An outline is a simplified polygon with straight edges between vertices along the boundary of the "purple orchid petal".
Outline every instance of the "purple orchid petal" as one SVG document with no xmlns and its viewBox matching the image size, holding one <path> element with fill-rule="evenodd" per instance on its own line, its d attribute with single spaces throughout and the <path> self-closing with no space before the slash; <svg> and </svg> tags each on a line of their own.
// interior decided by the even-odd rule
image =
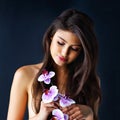
<svg viewBox="0 0 120 120">
<path fill-rule="evenodd" d="M 68 118 L 69 118 L 67 114 L 65 114 L 59 109 L 55 109 L 52 111 L 52 115 L 55 117 L 53 117 L 54 119 L 52 120 L 56 119 L 54 120 L 68 120 Z"/>
<path fill-rule="evenodd" d="M 50 84 L 51 80 L 50 78 L 47 79 L 46 80 L 45 78 L 44 83 L 49 84 Z"/>
<path fill-rule="evenodd" d="M 51 95 L 47 95 L 44 93 L 43 92 L 42 99 L 44 103 L 49 103 L 53 101 L 53 97 L 52 99 Z"/>
<path fill-rule="evenodd" d="M 52 111 L 52 115 L 53 115 L 59 119 L 57 120 L 64 120 L 64 116 L 63 112 L 59 109 L 55 109 Z"/>
<path fill-rule="evenodd" d="M 64 114 L 64 120 L 68 120 L 69 118 L 70 117 L 66 114 Z"/>
<path fill-rule="evenodd" d="M 64 97 L 61 97 L 59 102 L 61 107 L 65 107 L 70 106 L 70 105 L 75 103 L 75 101 L 67 97 L 63 96 Z"/>
<path fill-rule="evenodd" d="M 38 78 L 38 81 L 42 82 L 43 80 L 45 84 L 50 84 L 51 80 L 50 78 L 52 78 L 55 74 L 56 73 L 52 71 L 48 73 L 48 71 L 44 72 L 43 71 L 43 75 L 42 73 Z"/>
<path fill-rule="evenodd" d="M 59 98 L 59 96 L 57 95 L 55 96 L 53 101 L 57 101 Z"/>
<path fill-rule="evenodd" d="M 57 95 L 58 94 L 58 90 L 56 86 L 51 86 L 49 90 L 45 91 L 42 96 L 42 99 L 44 103 L 48 103 L 54 101 L 54 99 Z"/>
</svg>

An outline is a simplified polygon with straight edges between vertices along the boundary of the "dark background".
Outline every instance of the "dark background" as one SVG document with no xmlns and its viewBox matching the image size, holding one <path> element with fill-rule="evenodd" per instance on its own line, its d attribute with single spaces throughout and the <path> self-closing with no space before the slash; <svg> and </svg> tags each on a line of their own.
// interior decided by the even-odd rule
<svg viewBox="0 0 120 120">
<path fill-rule="evenodd" d="M 8 107 L 10 90 L 14 73 L 16 69 L 23 65 L 32 64 L 38 63 L 42 59 L 43 55 L 42 50 L 42 46 L 41 44 L 43 35 L 45 31 L 55 17 L 59 15 L 62 11 L 68 8 L 76 8 L 86 13 L 91 17 L 92 17 L 95 23 L 95 29 L 99 44 L 99 57 L 98 72 L 100 76 L 101 80 L 102 93 L 103 93 L 102 97 L 102 102 L 100 108 L 99 114 L 100 120 L 117 120 L 117 116 L 120 109 L 119 99 L 120 101 L 118 86 L 119 88 L 118 73 L 120 72 L 119 63 L 120 59 L 119 54 L 118 47 L 120 43 L 119 31 L 120 27 L 119 10 L 120 12 L 119 6 L 119 2 L 114 0 L 41 0 L 37 1 L 35 0 L 31 1 L 31 0 L 27 1 L 27 0 L 22 1 L 12 0 L 0 0 L 0 120 L 6 120 L 7 111 Z M 27 116 L 26 114 L 25 120 L 27 120 Z"/>
</svg>

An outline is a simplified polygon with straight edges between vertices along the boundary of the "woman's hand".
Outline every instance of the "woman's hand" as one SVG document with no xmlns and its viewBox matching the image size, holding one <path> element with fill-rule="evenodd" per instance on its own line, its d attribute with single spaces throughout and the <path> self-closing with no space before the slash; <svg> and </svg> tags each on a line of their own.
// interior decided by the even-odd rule
<svg viewBox="0 0 120 120">
<path fill-rule="evenodd" d="M 41 100 L 40 112 L 38 113 L 39 119 L 37 120 L 47 120 L 47 119 L 49 115 L 52 111 L 54 109 L 58 108 L 58 104 L 55 102 L 45 103 L 42 101 Z"/>
<path fill-rule="evenodd" d="M 63 108 L 62 109 L 63 112 L 69 115 L 69 120 L 93 120 L 93 113 L 90 107 L 86 106 L 86 105 L 72 104 L 73 105 Z"/>
</svg>

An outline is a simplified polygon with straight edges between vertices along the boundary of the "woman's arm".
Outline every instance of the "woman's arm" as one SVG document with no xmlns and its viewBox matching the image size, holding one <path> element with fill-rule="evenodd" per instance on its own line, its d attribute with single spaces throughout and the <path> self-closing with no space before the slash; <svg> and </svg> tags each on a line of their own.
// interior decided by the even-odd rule
<svg viewBox="0 0 120 120">
<path fill-rule="evenodd" d="M 19 69 L 18 69 L 15 74 L 14 77 L 11 89 L 10 96 L 9 108 L 8 111 L 7 120 L 22 120 L 24 119 L 25 109 L 26 111 L 27 97 L 27 85 L 28 83 L 26 79 L 27 79 L 27 78 L 23 70 Z"/>
</svg>

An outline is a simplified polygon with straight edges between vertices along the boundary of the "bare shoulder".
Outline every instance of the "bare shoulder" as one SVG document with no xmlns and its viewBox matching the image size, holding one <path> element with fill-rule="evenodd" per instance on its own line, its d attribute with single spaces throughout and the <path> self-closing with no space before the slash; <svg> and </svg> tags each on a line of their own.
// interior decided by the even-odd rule
<svg viewBox="0 0 120 120">
<path fill-rule="evenodd" d="M 23 66 L 17 69 L 15 73 L 15 77 L 22 77 L 25 78 L 23 77 L 27 78 L 25 77 L 29 78 L 34 77 L 38 72 L 42 65 L 42 63 L 38 64 L 36 64 Z"/>
<path fill-rule="evenodd" d="M 20 75 L 24 76 L 24 75 L 28 77 L 37 73 L 41 67 L 42 65 L 42 63 L 39 64 L 27 65 L 21 67 L 16 70 L 15 75 L 19 75 L 22 76 Z"/>
<path fill-rule="evenodd" d="M 35 77 L 39 71 L 40 67 L 41 69 L 42 63 L 38 63 L 40 64 L 26 65 L 21 67 L 17 69 L 14 75 L 14 77 L 13 81 L 16 81 L 16 83 L 21 84 L 23 84 L 25 88 L 28 88 L 30 84 L 32 84 L 33 81 Z"/>
</svg>

